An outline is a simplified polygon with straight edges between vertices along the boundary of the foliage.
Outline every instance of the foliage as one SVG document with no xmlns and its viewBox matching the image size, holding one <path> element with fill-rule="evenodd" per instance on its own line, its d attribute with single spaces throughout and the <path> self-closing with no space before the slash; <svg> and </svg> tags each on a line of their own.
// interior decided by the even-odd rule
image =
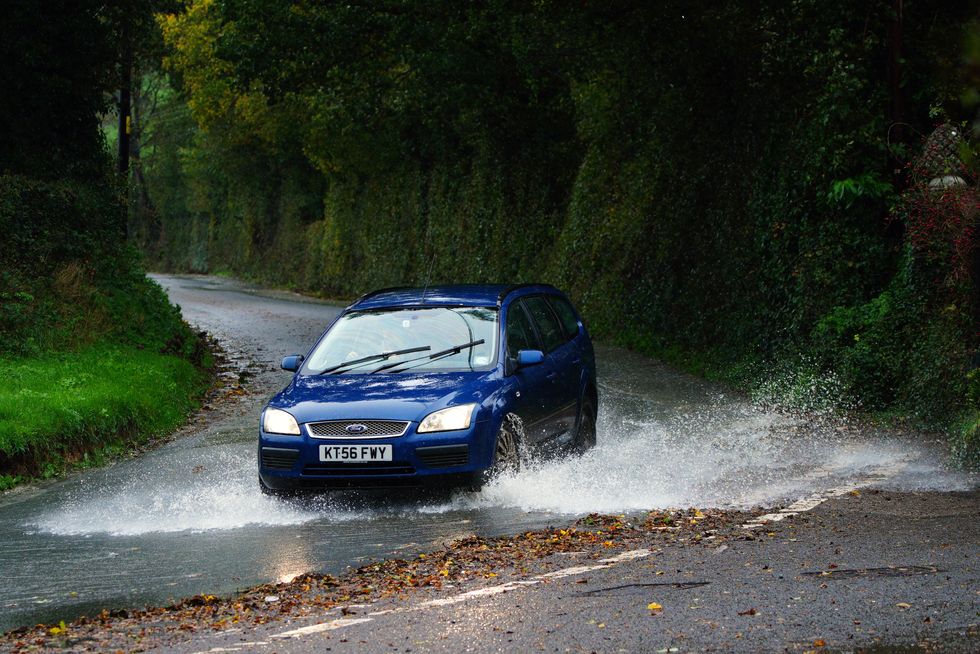
<svg viewBox="0 0 980 654">
<path fill-rule="evenodd" d="M 123 209 L 118 197 L 106 187 L 76 182 L 42 182 L 22 177 L 0 177 L 0 233 L 4 233 L 7 245 L 0 253 L 0 355 L 29 355 L 51 350 L 67 350 L 106 339 L 119 343 L 191 357 L 201 355 L 200 347 L 158 285 L 144 277 L 136 253 L 127 247 L 119 224 Z"/>
<path fill-rule="evenodd" d="M 431 281 L 548 280 L 572 292 L 597 336 L 690 363 L 712 374 L 743 378 L 778 356 L 801 361 L 801 379 L 837 379 L 845 393 L 869 408 L 907 410 L 936 425 L 948 425 L 968 406 L 963 378 L 976 337 L 969 330 L 975 280 L 939 285 L 914 237 L 920 225 L 912 198 L 915 178 L 894 174 L 895 161 L 908 160 L 920 145 L 902 134 L 932 131 L 936 114 L 960 119 L 957 35 L 971 13 L 970 2 L 910 3 L 905 7 L 900 98 L 902 126 L 889 117 L 895 91 L 888 83 L 892 3 L 846 0 L 703 2 L 696 11 L 680 0 L 615 3 L 395 1 L 370 3 L 191 0 L 183 11 L 160 16 L 169 73 L 184 96 L 153 126 L 155 142 L 146 170 L 157 211 L 134 219 L 139 244 L 154 265 L 166 268 L 225 271 L 332 295 L 350 296 L 377 286 Z M 977 255 L 958 245 L 963 264 Z"/>
<path fill-rule="evenodd" d="M 99 122 L 113 92 L 125 80 L 135 40 L 156 34 L 160 46 L 152 9 L 167 6 L 153 0 L 109 0 L 55 1 L 40 7 L 26 0 L 14 0 L 4 4 L 4 19 L 0 24 L 0 80 L 5 92 L 0 101 L 0 379 L 0 487 L 12 486 L 26 474 L 40 474 L 61 459 L 175 424 L 185 414 L 203 376 L 194 366 L 204 364 L 204 348 L 157 285 L 146 278 L 137 252 L 126 240 L 125 186 L 112 176 Z M 150 38 L 141 47 L 150 52 Z"/>
<path fill-rule="evenodd" d="M 110 41 L 110 25 L 99 18 L 105 2 L 56 0 L 40 10 L 36 2 L 13 0 L 4 4 L 4 19 L 0 23 L 0 85 L 4 90 L 0 102 L 0 175 L 14 173 L 53 180 L 64 175 L 89 178 L 100 176 L 107 162 L 98 130 L 98 114 L 104 109 L 113 74 L 115 54 Z"/>
<path fill-rule="evenodd" d="M 133 347 L 99 341 L 71 353 L 49 353 L 29 358 L 0 360 L 0 375 L 6 382 L 0 390 L 0 470 L 31 474 L 55 473 L 66 461 L 77 461 L 98 454 L 99 449 L 175 428 L 194 405 L 201 383 L 201 377 L 193 365 L 186 360 Z"/>
</svg>

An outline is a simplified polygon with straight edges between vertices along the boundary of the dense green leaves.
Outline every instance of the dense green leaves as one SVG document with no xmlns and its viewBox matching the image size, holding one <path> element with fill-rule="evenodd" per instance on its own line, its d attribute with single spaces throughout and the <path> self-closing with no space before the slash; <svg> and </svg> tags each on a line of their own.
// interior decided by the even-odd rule
<svg viewBox="0 0 980 654">
<path fill-rule="evenodd" d="M 572 291 L 598 335 L 652 351 L 723 351 L 729 364 L 802 349 L 824 369 L 841 368 L 848 391 L 871 408 L 900 406 L 935 419 L 964 405 L 963 374 L 945 374 L 938 366 L 964 368 L 970 334 L 940 311 L 948 303 L 918 268 L 904 274 L 916 257 L 903 244 L 901 219 L 888 218 L 906 180 L 894 171 L 919 149 L 913 134 L 931 132 L 937 116 L 961 120 L 955 61 L 970 2 L 904 3 L 899 86 L 890 83 L 896 14 L 892 2 L 755 0 L 747 3 L 506 1 L 273 2 L 266 0 L 193 0 L 181 12 L 160 17 L 170 73 L 180 80 L 196 130 L 159 124 L 151 172 L 158 212 L 135 223 L 156 225 L 140 243 L 162 265 L 234 272 L 336 295 L 352 295 L 372 287 L 424 281 L 469 281 L 546 279 Z M 928 358 L 945 398 L 921 400 L 909 366 Z M 852 326 L 874 336 L 859 348 L 842 337 Z M 970 299 L 956 305 L 968 316 Z"/>
</svg>

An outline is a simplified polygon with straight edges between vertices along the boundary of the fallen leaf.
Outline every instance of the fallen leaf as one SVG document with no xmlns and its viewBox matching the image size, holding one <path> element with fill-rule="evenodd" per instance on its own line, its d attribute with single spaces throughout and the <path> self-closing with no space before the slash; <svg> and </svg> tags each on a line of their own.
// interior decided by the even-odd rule
<svg viewBox="0 0 980 654">
<path fill-rule="evenodd" d="M 753 608 L 751 608 L 747 610 L 742 612 L 738 612 L 738 615 L 743 616 L 753 616 L 757 614 L 758 613 L 757 609 Z"/>
<path fill-rule="evenodd" d="M 813 642 L 814 647 L 824 647 L 826 646 L 826 642 L 822 639 L 818 639 Z"/>
<path fill-rule="evenodd" d="M 655 602 L 651 602 L 646 608 L 654 614 L 661 612 L 664 608 L 660 604 Z"/>
<path fill-rule="evenodd" d="M 911 608 L 911 604 L 905 602 L 901 602 L 896 604 L 897 607 L 901 609 L 909 609 Z"/>
</svg>

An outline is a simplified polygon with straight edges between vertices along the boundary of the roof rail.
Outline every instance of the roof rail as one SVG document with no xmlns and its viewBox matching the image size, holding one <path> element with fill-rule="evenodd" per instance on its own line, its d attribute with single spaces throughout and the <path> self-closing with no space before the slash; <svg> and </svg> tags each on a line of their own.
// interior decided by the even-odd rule
<svg viewBox="0 0 980 654">
<path fill-rule="evenodd" d="M 498 296 L 497 301 L 498 307 L 502 305 L 504 299 L 511 293 L 522 288 L 537 286 L 547 286 L 549 285 L 538 283 L 524 283 L 520 284 L 511 285 L 503 289 Z"/>
</svg>

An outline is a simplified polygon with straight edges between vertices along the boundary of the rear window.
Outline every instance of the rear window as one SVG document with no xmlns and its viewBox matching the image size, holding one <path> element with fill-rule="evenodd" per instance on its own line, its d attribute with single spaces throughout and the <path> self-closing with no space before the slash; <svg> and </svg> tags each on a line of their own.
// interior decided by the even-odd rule
<svg viewBox="0 0 980 654">
<path fill-rule="evenodd" d="M 570 339 L 575 337 L 578 333 L 579 329 L 578 319 L 573 308 L 568 301 L 563 298 L 555 296 L 549 296 L 552 306 L 558 316 L 564 330 L 566 338 Z"/>
<path fill-rule="evenodd" d="M 546 300 L 540 296 L 527 298 L 523 300 L 537 327 L 546 352 L 550 352 L 560 346 L 565 340 L 561 326 Z"/>
</svg>

